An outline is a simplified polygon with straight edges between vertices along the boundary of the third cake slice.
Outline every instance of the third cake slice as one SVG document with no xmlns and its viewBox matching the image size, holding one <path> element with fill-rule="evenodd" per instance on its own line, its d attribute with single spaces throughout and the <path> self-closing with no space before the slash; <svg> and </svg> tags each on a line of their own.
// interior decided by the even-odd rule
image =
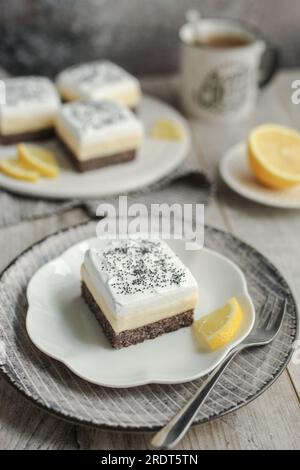
<svg viewBox="0 0 300 470">
<path fill-rule="evenodd" d="M 62 71 L 58 76 L 56 82 L 59 91 L 63 99 L 67 101 L 80 100 L 85 100 L 100 101 L 104 99 L 111 100 L 135 110 L 137 109 L 140 101 L 141 93 L 139 82 L 136 78 L 119 66 L 109 61 L 94 61 L 91 62 L 72 66 Z"/>
<path fill-rule="evenodd" d="M 0 143 L 6 145 L 14 144 L 23 141 L 39 140 L 48 138 L 54 136 L 53 127 L 60 103 L 60 100 L 56 89 L 50 80 L 44 77 L 32 76 L 24 77 L 10 78 L 5 80 L 5 103 L 0 105 Z"/>
<path fill-rule="evenodd" d="M 150 239 L 125 239 L 127 240 L 110 241 L 106 244 L 100 243 L 99 248 L 92 248 L 87 251 L 81 268 L 82 296 L 96 316 L 106 336 L 114 348 L 120 348 L 132 345 L 174 331 L 192 324 L 194 311 L 198 298 L 198 286 L 193 276 L 167 244 L 163 241 Z"/>
</svg>

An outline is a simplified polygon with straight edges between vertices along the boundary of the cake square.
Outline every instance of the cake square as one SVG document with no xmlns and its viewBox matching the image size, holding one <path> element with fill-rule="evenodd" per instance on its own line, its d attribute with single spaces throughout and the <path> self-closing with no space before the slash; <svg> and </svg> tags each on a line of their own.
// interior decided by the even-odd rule
<svg viewBox="0 0 300 470">
<path fill-rule="evenodd" d="M 198 286 L 191 273 L 166 243 L 159 239 L 134 238 L 128 239 L 109 241 L 103 247 L 103 240 L 100 247 L 91 248 L 86 252 L 81 269 L 82 295 L 84 299 L 96 316 L 106 336 L 114 348 L 120 348 L 139 343 L 192 324 L 194 311 L 198 298 Z"/>
<path fill-rule="evenodd" d="M 49 137 L 54 135 L 53 128 L 54 122 L 60 103 L 59 96 L 55 87 L 50 80 L 44 77 L 30 76 L 26 77 L 11 78 L 5 80 L 5 104 L 0 104 L 0 144 L 9 144 L 16 143 L 20 141 L 36 140 Z"/>
<path fill-rule="evenodd" d="M 57 87 L 62 97 L 65 101 L 82 100 L 90 100 L 94 101 L 105 100 L 113 100 L 120 104 L 133 109 L 137 108 L 140 100 L 141 92 L 139 83 L 137 79 L 119 66 L 109 61 L 93 61 L 93 62 L 76 65 L 63 70 L 58 76 L 56 80 Z"/>
<path fill-rule="evenodd" d="M 123 162 L 131 160 L 135 157 L 135 153 L 142 143 L 143 135 L 143 128 L 141 122 L 129 109 L 125 108 L 114 102 L 108 101 L 97 102 L 87 101 L 78 101 L 62 105 L 58 114 L 55 124 L 57 135 L 68 151 L 78 171 L 85 171 L 98 168 L 110 164 Z"/>
</svg>

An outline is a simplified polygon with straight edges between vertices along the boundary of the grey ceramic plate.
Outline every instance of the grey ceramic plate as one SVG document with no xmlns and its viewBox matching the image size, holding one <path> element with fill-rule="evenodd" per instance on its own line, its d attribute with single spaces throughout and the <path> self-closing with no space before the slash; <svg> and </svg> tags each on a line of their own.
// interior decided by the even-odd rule
<svg viewBox="0 0 300 470">
<path fill-rule="evenodd" d="M 77 423 L 111 429 L 140 431 L 155 430 L 167 422 L 178 408 L 194 393 L 203 378 L 188 383 L 172 385 L 147 385 L 126 389 L 116 389 L 103 387 L 91 384 L 77 377 L 62 364 L 40 352 L 30 341 L 25 328 L 25 323 L 27 307 L 26 288 L 31 277 L 43 264 L 59 255 L 72 245 L 95 234 L 95 223 L 91 222 L 62 231 L 48 237 L 27 250 L 11 263 L 2 274 L 0 282 L 0 337 L 6 353 L 0 355 L 0 370 L 5 378 L 24 395 L 42 408 L 59 416 Z M 288 297 L 288 309 L 279 335 L 271 345 L 247 351 L 239 355 L 226 371 L 195 420 L 195 424 L 217 418 L 246 404 L 265 391 L 280 374 L 288 363 L 297 331 L 297 307 L 293 296 L 288 285 L 276 268 L 263 256 L 251 247 L 229 234 L 210 227 L 206 227 L 206 246 L 225 255 L 239 266 L 245 274 L 250 294 L 256 305 L 258 311 L 267 294 L 276 295 L 278 309 L 283 298 Z"/>
</svg>

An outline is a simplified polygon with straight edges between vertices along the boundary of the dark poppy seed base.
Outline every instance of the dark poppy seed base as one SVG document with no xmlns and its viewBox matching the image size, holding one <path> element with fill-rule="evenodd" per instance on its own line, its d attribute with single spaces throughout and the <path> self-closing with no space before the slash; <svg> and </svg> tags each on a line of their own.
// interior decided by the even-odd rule
<svg viewBox="0 0 300 470">
<path fill-rule="evenodd" d="M 49 128 L 41 130 L 6 135 L 0 135 L 0 144 L 3 145 L 10 145 L 17 144 L 22 142 L 37 141 L 49 139 L 54 137 L 54 129 L 52 128 Z"/>
<path fill-rule="evenodd" d="M 78 160 L 71 150 L 67 146 L 62 140 L 59 136 L 58 139 L 65 152 L 69 158 L 72 162 L 78 172 L 84 172 L 101 168 L 109 165 L 123 163 L 130 161 L 134 159 L 136 154 L 136 150 L 132 150 L 112 155 L 101 157 L 97 157 L 89 159 L 90 160 L 82 161 Z"/>
<path fill-rule="evenodd" d="M 113 329 L 103 313 L 94 299 L 91 293 L 83 281 L 81 285 L 82 289 L 82 297 L 95 315 L 102 328 L 104 333 L 114 348 L 118 349 L 140 343 L 146 340 L 155 338 L 166 333 L 172 332 L 184 327 L 190 326 L 193 322 L 193 318 L 194 310 L 189 310 L 178 314 L 169 318 L 163 319 L 157 322 L 133 329 L 123 331 L 117 334 Z"/>
</svg>

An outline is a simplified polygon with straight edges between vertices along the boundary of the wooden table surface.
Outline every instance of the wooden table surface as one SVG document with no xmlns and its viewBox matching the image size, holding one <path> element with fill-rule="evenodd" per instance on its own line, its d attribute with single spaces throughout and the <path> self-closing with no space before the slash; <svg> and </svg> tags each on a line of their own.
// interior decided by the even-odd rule
<svg viewBox="0 0 300 470">
<path fill-rule="evenodd" d="M 176 449 L 300 449 L 300 365 L 292 362 L 270 389 L 253 402 L 237 411 L 213 422 L 192 428 Z M 205 222 L 233 233 L 263 252 L 281 271 L 293 289 L 298 305 L 300 301 L 300 211 L 273 209 L 256 204 L 239 197 L 218 181 L 217 189 L 205 215 Z M 96 430 L 67 423 L 39 410 L 23 398 L 2 379 L 0 383 L 0 449 L 145 449 L 149 447 L 149 434 L 116 433 Z M 229 126 L 210 126 L 194 121 L 190 121 L 195 154 L 204 170 L 213 178 L 217 179 L 217 164 L 223 153 L 230 145 L 244 138 L 253 125 L 270 121 L 290 125 L 300 130 L 300 107 L 291 103 L 291 82 L 300 77 L 300 70 L 281 71 L 267 89 L 263 90 L 259 98 L 255 115 L 245 123 L 236 123 Z M 0 242 L 1 250 L 0 269 L 4 268 L 17 254 L 41 238 L 62 228 L 86 220 L 87 216 L 80 208 L 65 213 L 0 229 Z M 143 79 L 143 90 L 176 105 L 178 80 L 173 77 Z"/>
</svg>

